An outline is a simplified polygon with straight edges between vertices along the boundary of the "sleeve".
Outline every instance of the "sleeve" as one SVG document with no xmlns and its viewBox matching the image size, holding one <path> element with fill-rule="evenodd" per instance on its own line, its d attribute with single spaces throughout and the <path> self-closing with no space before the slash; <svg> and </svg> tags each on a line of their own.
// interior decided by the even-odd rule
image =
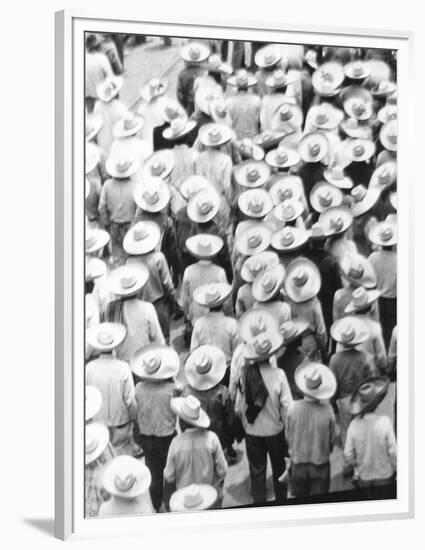
<svg viewBox="0 0 425 550">
<path fill-rule="evenodd" d="M 160 277 L 163 287 L 169 296 L 174 296 L 175 292 L 170 272 L 165 256 L 161 253 L 157 260 L 157 264 Z"/>
<path fill-rule="evenodd" d="M 183 107 L 186 107 L 186 97 L 187 93 L 186 89 L 185 76 L 183 72 L 179 72 L 177 84 L 176 95 L 179 102 L 180 103 L 181 103 Z"/>
<path fill-rule="evenodd" d="M 230 335 L 231 343 L 231 349 L 232 357 L 234 353 L 240 342 L 240 338 L 237 321 L 233 319 L 232 318 L 232 323 L 229 331 Z"/>
<path fill-rule="evenodd" d="M 192 352 L 196 349 L 202 344 L 201 337 L 201 333 L 202 331 L 200 322 L 201 318 L 197 319 L 194 325 L 192 333 L 190 348 L 190 352 Z"/>
<path fill-rule="evenodd" d="M 149 339 L 151 343 L 156 343 L 161 345 L 165 345 L 165 341 L 155 308 L 152 304 L 149 304 L 150 308 L 150 313 L 148 319 L 149 335 Z"/>
<path fill-rule="evenodd" d="M 280 374 L 282 381 L 281 381 L 280 404 L 280 414 L 282 421 L 285 421 L 289 407 L 293 403 L 293 399 L 290 387 L 288 382 L 287 377 L 284 371 L 279 369 Z"/>
<path fill-rule="evenodd" d="M 379 330 L 374 339 L 374 348 L 375 362 L 377 369 L 381 372 L 386 371 L 387 363 L 387 358 L 385 346 L 383 339 L 382 331 L 379 325 Z"/>
<path fill-rule="evenodd" d="M 288 408 L 287 411 L 285 419 L 285 436 L 288 447 L 289 455 L 291 456 L 292 447 L 293 439 L 293 403 L 291 403 Z"/>
<path fill-rule="evenodd" d="M 135 397 L 135 389 L 131 371 L 127 364 L 124 372 L 123 383 L 123 399 L 125 403 L 128 410 L 130 416 L 132 420 L 136 420 L 137 416 L 137 407 Z"/>
<path fill-rule="evenodd" d="M 388 456 L 392 466 L 395 471 L 397 464 L 397 446 L 396 439 L 393 427 L 388 417 L 385 416 L 381 419 L 385 419 L 386 427 L 386 445 Z"/>
<path fill-rule="evenodd" d="M 236 399 L 237 387 L 239 382 L 239 378 L 241 369 L 240 366 L 241 358 L 241 354 L 235 352 L 232 357 L 230 365 L 229 389 L 229 393 L 231 398 L 234 403 Z"/>
<path fill-rule="evenodd" d="M 243 301 L 240 296 L 240 290 L 242 289 L 239 289 L 237 293 L 237 295 L 235 303 L 235 312 L 236 318 L 240 318 L 245 311 L 245 309 Z"/>
<path fill-rule="evenodd" d="M 216 433 L 209 431 L 212 442 L 214 465 L 216 481 L 220 481 L 224 479 L 227 471 L 227 464 L 222 447 Z"/>
<path fill-rule="evenodd" d="M 176 473 L 175 458 L 175 454 L 176 438 L 174 438 L 171 443 L 168 451 L 165 469 L 164 470 L 164 478 L 166 482 L 171 483 L 176 483 Z"/>
<path fill-rule="evenodd" d="M 336 291 L 333 298 L 333 310 L 332 317 L 334 323 L 339 318 L 338 313 L 338 291 Z"/>
<path fill-rule="evenodd" d="M 329 364 L 329 368 L 332 372 L 334 375 L 337 382 L 337 389 L 333 398 L 333 400 L 339 399 L 340 382 L 339 382 L 336 364 L 335 354 L 333 354 L 330 359 Z"/>
<path fill-rule="evenodd" d="M 397 363 L 397 326 L 395 326 L 392 332 L 388 353 L 388 374 L 391 375 L 395 372 Z"/>
<path fill-rule="evenodd" d="M 321 305 L 319 301 L 317 301 L 316 306 L 314 310 L 315 328 L 316 333 L 321 349 L 325 351 L 327 344 L 327 333 L 322 310 Z"/>
<path fill-rule="evenodd" d="M 108 227 L 110 224 L 110 220 L 108 208 L 107 194 L 108 184 L 106 181 L 102 188 L 100 196 L 98 209 L 101 223 L 104 227 Z"/>
<path fill-rule="evenodd" d="M 332 452 L 334 445 L 335 441 L 336 429 L 336 422 L 335 415 L 334 413 L 331 405 L 329 405 L 330 418 L 329 421 L 329 448 Z"/>
<path fill-rule="evenodd" d="M 222 183 L 224 191 L 225 196 L 229 204 L 232 204 L 233 196 L 233 191 L 231 178 L 232 176 L 232 163 L 231 158 L 227 155 L 223 156 L 222 177 Z"/>
<path fill-rule="evenodd" d="M 347 466 L 356 466 L 356 460 L 355 443 L 353 431 L 353 423 L 351 422 L 348 428 L 346 441 L 344 449 L 344 459 Z"/>
<path fill-rule="evenodd" d="M 186 320 L 190 319 L 190 310 L 189 312 L 190 304 L 190 295 L 189 282 L 188 271 L 186 267 L 183 276 L 181 292 L 181 298 L 182 306 Z"/>
</svg>

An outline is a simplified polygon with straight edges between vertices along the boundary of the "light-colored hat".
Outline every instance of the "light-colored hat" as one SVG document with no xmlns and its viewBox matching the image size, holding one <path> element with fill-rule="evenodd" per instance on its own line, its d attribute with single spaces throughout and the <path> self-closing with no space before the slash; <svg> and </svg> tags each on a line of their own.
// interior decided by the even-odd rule
<svg viewBox="0 0 425 550">
<path fill-rule="evenodd" d="M 201 191 L 211 189 L 211 185 L 209 181 L 205 177 L 198 175 L 192 175 L 185 179 L 180 186 L 179 190 L 182 196 L 188 201 L 194 196 Z"/>
<path fill-rule="evenodd" d="M 315 70 L 318 68 L 317 56 L 317 52 L 316 51 L 312 49 L 308 49 L 305 53 L 304 58 L 304 60 L 309 66 Z"/>
<path fill-rule="evenodd" d="M 99 411 L 101 407 L 102 403 L 102 395 L 100 391 L 97 387 L 90 385 L 86 385 L 85 390 L 85 420 L 86 422 L 92 419 Z"/>
<path fill-rule="evenodd" d="M 168 185 L 162 178 L 152 176 L 148 178 L 139 180 L 135 186 L 133 194 L 135 202 L 142 210 L 153 213 L 159 212 L 165 209 L 169 203 L 171 198 L 170 189 Z"/>
<path fill-rule="evenodd" d="M 111 351 L 121 344 L 126 337 L 127 331 L 125 325 L 119 323 L 105 322 L 93 326 L 86 329 L 86 340 L 90 347 L 102 352 L 106 352 Z"/>
<path fill-rule="evenodd" d="M 281 61 L 282 55 L 278 45 L 270 44 L 259 49 L 255 54 L 255 64 L 260 68 L 267 68 L 277 64 Z"/>
<path fill-rule="evenodd" d="M 398 117 L 398 109 L 397 104 L 392 104 L 388 103 L 378 111 L 377 116 L 378 120 L 382 123 L 384 124 L 390 121 L 390 120 L 397 119 Z"/>
<path fill-rule="evenodd" d="M 244 313 L 240 318 L 238 322 L 238 327 L 241 338 L 245 343 L 250 342 L 259 335 L 263 333 L 267 334 L 270 332 L 278 332 L 278 320 L 270 313 L 267 310 L 259 308 L 255 308 Z"/>
<path fill-rule="evenodd" d="M 271 238 L 271 244 L 274 249 L 283 252 L 291 252 L 296 250 L 300 248 L 306 244 L 309 238 L 309 233 L 304 229 L 296 227 L 286 226 L 280 230 L 274 233 Z"/>
<path fill-rule="evenodd" d="M 251 218 L 262 218 L 268 214 L 273 208 L 273 203 L 268 193 L 263 189 L 250 189 L 241 193 L 238 198 L 238 206 L 242 213 Z"/>
<path fill-rule="evenodd" d="M 87 141 L 92 140 L 97 134 L 101 128 L 103 124 L 103 120 L 101 115 L 97 114 L 86 115 L 85 128 L 85 137 Z"/>
<path fill-rule="evenodd" d="M 201 345 L 188 356 L 185 365 L 185 374 L 188 384 L 193 388 L 200 391 L 205 391 L 211 389 L 221 382 L 226 372 L 226 358 L 223 351 L 216 346 L 210 345 Z"/>
<path fill-rule="evenodd" d="M 121 156 L 115 155 L 111 156 L 106 160 L 105 167 L 109 175 L 117 179 L 123 179 L 128 178 L 132 176 L 138 171 L 140 164 L 140 160 L 138 156 L 133 155 Z"/>
<path fill-rule="evenodd" d="M 110 494 L 125 499 L 133 499 L 147 492 L 151 483 L 151 473 L 145 464 L 131 456 L 125 455 L 115 457 L 107 463 L 103 470 L 102 479 L 102 483 L 105 490 Z"/>
<path fill-rule="evenodd" d="M 310 231 L 310 239 L 314 241 L 315 240 L 325 240 L 328 236 L 328 235 L 325 230 L 325 227 L 320 222 L 316 222 L 312 224 Z"/>
<path fill-rule="evenodd" d="M 130 362 L 130 366 L 134 374 L 140 378 L 152 380 L 165 380 L 173 377 L 178 374 L 180 367 L 180 363 L 178 354 L 172 347 L 158 344 L 150 344 L 142 347 L 133 355 Z"/>
<path fill-rule="evenodd" d="M 149 278 L 149 272 L 146 266 L 134 264 L 127 264 L 114 269 L 108 276 L 108 286 L 110 291 L 117 296 L 127 297 L 135 295 L 144 287 Z"/>
<path fill-rule="evenodd" d="M 330 334 L 335 341 L 348 347 L 353 347 L 366 341 L 369 337 L 368 326 L 362 319 L 354 316 L 348 316 L 337 320 L 333 323 L 330 329 Z"/>
<path fill-rule="evenodd" d="M 284 87 L 293 82 L 293 79 L 290 79 L 285 71 L 281 69 L 276 69 L 271 75 L 267 77 L 265 81 L 265 85 L 269 88 L 273 89 L 280 88 Z"/>
<path fill-rule="evenodd" d="M 320 273 L 315 264 L 306 258 L 301 257 L 291 261 L 288 267 L 284 285 L 286 293 L 293 302 L 298 303 L 306 302 L 316 296 L 320 290 L 321 286 L 321 278 Z"/>
<path fill-rule="evenodd" d="M 280 333 L 276 330 L 271 329 L 260 333 L 245 344 L 242 350 L 242 353 L 245 358 L 250 361 L 262 361 L 270 357 L 276 353 L 283 344 L 283 339 Z"/>
<path fill-rule="evenodd" d="M 163 179 L 167 178 L 173 170 L 175 162 L 175 158 L 173 150 L 167 149 L 159 150 L 154 153 L 147 159 L 145 161 L 143 165 L 143 173 L 144 177 L 159 177 Z"/>
<path fill-rule="evenodd" d="M 370 210 L 377 202 L 380 196 L 381 188 L 374 187 L 367 189 L 361 184 L 354 187 L 351 191 L 351 195 L 353 199 L 353 203 L 351 209 L 352 213 L 354 217 L 358 217 L 364 214 Z"/>
<path fill-rule="evenodd" d="M 193 484 L 178 490 L 171 495 L 169 505 L 171 512 L 179 512 L 210 509 L 216 502 L 218 495 L 217 491 L 213 486 L 204 484 L 198 485 Z"/>
<path fill-rule="evenodd" d="M 235 144 L 237 147 L 238 151 L 243 159 L 247 159 L 251 161 L 261 161 L 264 159 L 265 153 L 263 149 L 259 146 L 255 144 L 251 138 L 244 137 L 240 142 L 236 142 Z"/>
<path fill-rule="evenodd" d="M 94 253 L 100 250 L 109 243 L 110 237 L 109 233 L 104 230 L 98 229 L 91 229 L 87 228 L 85 238 L 85 253 L 90 254 Z"/>
<path fill-rule="evenodd" d="M 343 114 L 341 110 L 336 108 L 328 103 L 324 102 L 319 105 L 315 105 L 310 108 L 307 116 L 308 120 L 311 120 L 314 126 L 318 130 L 332 130 L 338 127 L 341 122 L 343 118 Z"/>
<path fill-rule="evenodd" d="M 141 116 L 137 116 L 133 113 L 129 111 L 121 119 L 116 122 L 113 128 L 113 136 L 116 138 L 123 138 L 133 136 L 137 134 L 144 125 L 144 120 Z"/>
<path fill-rule="evenodd" d="M 224 244 L 223 240 L 219 237 L 215 235 L 205 234 L 198 234 L 190 237 L 186 240 L 185 245 L 191 254 L 197 258 L 204 259 L 210 259 L 214 257 L 219 253 L 222 248 Z"/>
<path fill-rule="evenodd" d="M 86 256 L 85 269 L 85 281 L 92 281 L 102 276 L 106 273 L 106 266 L 105 262 L 98 258 L 94 257 Z"/>
<path fill-rule="evenodd" d="M 92 463 L 100 457 L 107 447 L 109 440 L 109 431 L 107 427 L 100 423 L 94 422 L 86 425 L 85 428 L 85 464 L 86 466 Z"/>
<path fill-rule="evenodd" d="M 244 262 L 241 269 L 241 277 L 245 282 L 252 283 L 259 274 L 264 272 L 277 266 L 279 262 L 279 257 L 275 252 L 271 251 L 265 251 L 260 253 L 253 256 L 249 256 Z"/>
<path fill-rule="evenodd" d="M 293 199 L 287 199 L 275 206 L 274 211 L 274 215 L 276 219 L 285 223 L 288 223 L 295 220 L 303 214 L 304 208 L 303 204 L 299 200 Z"/>
<path fill-rule="evenodd" d="M 255 255 L 264 251 L 269 247 L 271 241 L 272 231 L 269 226 L 262 222 L 258 222 L 252 224 L 249 228 L 241 233 L 236 240 L 236 249 L 243 255 L 250 256 Z"/>
<path fill-rule="evenodd" d="M 255 279 L 252 286 L 252 293 L 254 298 L 259 302 L 265 302 L 270 300 L 278 294 L 283 285 L 286 271 L 283 265 L 279 263 L 274 268 L 268 269 L 264 272 L 258 275 Z"/>
<path fill-rule="evenodd" d="M 369 184 L 369 188 L 377 187 L 382 190 L 387 188 L 391 186 L 395 181 L 397 176 L 397 165 L 396 161 L 390 160 L 378 166 L 374 171 L 371 177 Z"/>
<path fill-rule="evenodd" d="M 349 413 L 355 416 L 376 410 L 376 408 L 386 395 L 389 387 L 389 379 L 385 377 L 374 376 L 364 379 L 355 389 L 350 400 Z"/>
<path fill-rule="evenodd" d="M 358 86 L 350 86 L 341 92 L 341 99 L 343 103 L 343 107 L 347 115 L 351 118 L 359 120 L 369 120 L 373 113 L 373 101 L 371 93 L 365 88 Z"/>
<path fill-rule="evenodd" d="M 211 187 L 211 188 L 200 191 L 189 200 L 187 207 L 187 213 L 189 218 L 196 223 L 205 223 L 212 220 L 215 217 L 219 210 L 220 202 L 220 198 L 217 192 Z"/>
<path fill-rule="evenodd" d="M 196 121 L 187 119 L 189 118 L 185 114 L 171 120 L 169 127 L 164 129 L 162 134 L 164 138 L 171 141 L 179 139 L 187 135 L 194 129 L 196 125 Z"/>
<path fill-rule="evenodd" d="M 239 69 L 235 74 L 231 76 L 227 79 L 227 83 L 232 86 L 239 88 L 244 88 L 254 86 L 257 82 L 256 77 L 244 69 Z"/>
<path fill-rule="evenodd" d="M 291 133 L 297 129 L 301 128 L 303 120 L 303 115 L 302 111 L 298 105 L 287 102 L 285 102 L 276 109 L 271 121 L 271 127 L 279 131 L 280 129 L 286 135 L 287 133 Z M 290 125 L 288 128 L 288 124 Z"/>
<path fill-rule="evenodd" d="M 340 269 L 343 277 L 352 284 L 358 287 L 361 286 L 367 289 L 376 287 L 377 281 L 375 270 L 369 260 L 362 255 L 357 253 L 346 253 L 340 262 Z"/>
<path fill-rule="evenodd" d="M 218 85 L 208 85 L 206 86 L 200 86 L 196 89 L 194 99 L 195 106 L 202 112 L 207 115 L 210 115 L 210 105 L 213 100 L 223 100 L 223 92 L 222 88 Z"/>
<path fill-rule="evenodd" d="M 125 252 L 130 255 L 140 255 L 148 253 L 154 250 L 159 244 L 161 236 L 161 229 L 155 222 L 149 221 L 140 221 L 131 227 L 125 236 L 123 242 L 123 247 Z"/>
<path fill-rule="evenodd" d="M 294 379 L 296 385 L 303 394 L 317 400 L 328 400 L 332 398 L 336 391 L 337 387 L 337 382 L 333 372 L 323 364 L 311 362 L 313 363 L 302 364 L 295 370 Z"/>
<path fill-rule="evenodd" d="M 255 188 L 260 187 L 265 184 L 270 176 L 270 168 L 265 162 L 259 161 L 259 162 L 248 160 L 234 167 L 234 176 L 236 181 L 240 186 L 248 188 Z"/>
<path fill-rule="evenodd" d="M 183 60 L 192 63 L 201 63 L 207 59 L 211 53 L 209 48 L 206 44 L 199 42 L 195 41 L 191 41 L 182 47 L 181 52 L 181 56 Z"/>
<path fill-rule="evenodd" d="M 209 106 L 209 113 L 211 117 L 215 123 L 224 124 L 231 126 L 231 120 L 226 99 L 222 97 L 218 98 L 214 98 L 210 101 Z"/>
<path fill-rule="evenodd" d="M 388 80 L 382 80 L 376 84 L 371 90 L 372 95 L 379 97 L 386 96 L 388 96 L 392 94 L 397 90 L 397 86 L 396 83 Z"/>
<path fill-rule="evenodd" d="M 349 208 L 341 206 L 335 206 L 337 207 L 332 207 L 326 210 L 320 214 L 318 222 L 324 227 L 325 233 L 328 236 L 342 233 L 348 229 L 352 225 L 353 219 L 353 215 Z"/>
<path fill-rule="evenodd" d="M 374 154 L 376 149 L 376 145 L 371 139 L 349 139 L 345 140 L 344 147 L 344 154 L 350 161 L 355 162 L 360 162 L 365 161 L 371 158 Z"/>
<path fill-rule="evenodd" d="M 199 305 L 209 308 L 221 306 L 230 296 L 232 292 L 232 286 L 226 283 L 207 283 L 209 284 L 204 284 L 196 288 L 193 293 L 193 300 Z"/>
<path fill-rule="evenodd" d="M 232 66 L 228 63 L 224 62 L 221 57 L 217 54 L 212 54 L 208 59 L 206 67 L 210 71 L 223 74 L 228 76 L 232 74 L 233 70 Z"/>
<path fill-rule="evenodd" d="M 150 103 L 154 99 L 164 95 L 166 91 L 168 86 L 168 82 L 166 80 L 157 78 L 152 78 L 143 84 L 140 90 L 140 95 L 145 102 Z"/>
<path fill-rule="evenodd" d="M 363 310 L 363 309 L 368 307 L 378 299 L 381 293 L 377 289 L 372 289 L 368 290 L 363 287 L 358 287 L 353 291 L 352 295 L 352 299 L 345 309 L 344 311 L 348 314 Z"/>
<path fill-rule="evenodd" d="M 221 146 L 230 141 L 234 138 L 234 133 L 232 129 L 228 126 L 224 124 L 210 123 L 204 125 L 200 128 L 198 136 L 202 144 L 207 147 L 217 147 Z"/>
<path fill-rule="evenodd" d="M 333 96 L 338 94 L 340 90 L 339 88 L 345 78 L 343 66 L 337 62 L 328 62 L 321 65 L 312 75 L 312 83 L 315 90 L 320 96 Z"/>
<path fill-rule="evenodd" d="M 330 169 L 326 169 L 323 174 L 324 179 L 333 185 L 341 189 L 351 189 L 353 186 L 353 181 L 349 177 L 344 174 L 344 169 L 338 166 L 334 166 L 334 167 Z"/>
<path fill-rule="evenodd" d="M 380 131 L 379 137 L 382 144 L 387 150 L 392 151 L 396 151 L 397 149 L 398 136 L 397 125 L 397 119 L 392 119 L 383 125 Z"/>
<path fill-rule="evenodd" d="M 99 147 L 95 144 L 88 141 L 86 141 L 85 154 L 85 173 L 86 175 L 90 173 L 97 166 L 101 160 L 101 155 Z"/>
<path fill-rule="evenodd" d="M 267 153 L 265 159 L 267 164 L 273 167 L 281 169 L 286 169 L 299 163 L 300 157 L 297 151 L 281 145 L 275 149 Z"/>
<path fill-rule="evenodd" d="M 344 69 L 345 75 L 351 79 L 358 80 L 367 78 L 370 74 L 370 70 L 364 62 L 360 60 L 357 60 L 344 65 Z"/>
<path fill-rule="evenodd" d="M 196 397 L 189 395 L 186 397 L 176 397 L 171 399 L 170 404 L 172 410 L 177 416 L 189 424 L 201 428 L 208 428 L 210 424 L 210 420 L 208 415 L 201 407 L 200 401 Z"/>
<path fill-rule="evenodd" d="M 329 152 L 329 143 L 327 137 L 323 133 L 317 132 L 312 132 L 305 135 L 298 143 L 298 152 L 302 160 L 308 163 L 319 162 L 324 159 Z"/>
<path fill-rule="evenodd" d="M 370 230 L 368 236 L 369 240 L 373 243 L 379 246 L 393 246 L 397 244 L 397 228 L 395 224 L 385 221 L 375 224 Z"/>
<path fill-rule="evenodd" d="M 274 205 L 277 205 L 283 202 L 291 199 L 293 200 L 300 201 L 301 197 L 301 190 L 303 187 L 302 181 L 299 176 L 291 175 L 286 175 L 276 180 L 271 187 L 269 193 Z"/>
<path fill-rule="evenodd" d="M 390 202 L 390 203 L 395 210 L 397 211 L 398 207 L 398 197 L 397 192 L 392 192 L 394 193 L 391 193 L 389 198 Z"/>
<path fill-rule="evenodd" d="M 335 186 L 329 183 L 321 181 L 315 184 L 310 194 L 310 203 L 314 210 L 320 213 L 326 210 L 331 207 L 339 206 L 343 200 L 343 194 L 341 190 Z"/>
<path fill-rule="evenodd" d="M 105 102 L 109 102 L 117 96 L 123 85 L 124 80 L 122 76 L 112 76 L 107 78 L 101 83 L 97 86 L 96 91 L 98 97 L 101 101 Z"/>
<path fill-rule="evenodd" d="M 309 330 L 309 323 L 302 319 L 295 319 L 293 320 L 287 321 L 281 325 L 280 324 L 279 330 L 283 337 L 283 342 L 284 346 L 286 346 L 304 334 Z"/>
<path fill-rule="evenodd" d="M 345 133 L 348 137 L 356 139 L 368 139 L 370 140 L 373 136 L 372 127 L 367 123 L 360 124 L 358 119 L 354 118 L 347 118 L 342 121 L 340 125 L 341 130 Z"/>
<path fill-rule="evenodd" d="M 269 150 L 272 148 L 277 146 L 279 142 L 281 142 L 285 135 L 285 133 L 272 130 L 267 130 L 256 135 L 253 139 L 253 143 L 263 148 L 267 148 Z"/>
<path fill-rule="evenodd" d="M 165 96 L 158 99 L 158 105 L 161 115 L 165 122 L 171 123 L 172 120 L 180 118 L 184 118 L 187 119 L 187 114 L 182 105 L 175 99 L 170 97 Z"/>
</svg>

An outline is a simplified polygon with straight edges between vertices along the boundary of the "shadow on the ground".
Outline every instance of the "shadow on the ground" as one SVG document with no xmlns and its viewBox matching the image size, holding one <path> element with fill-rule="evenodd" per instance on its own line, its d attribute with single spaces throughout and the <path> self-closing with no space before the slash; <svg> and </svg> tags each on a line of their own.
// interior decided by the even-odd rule
<svg viewBox="0 0 425 550">
<path fill-rule="evenodd" d="M 23 522 L 28 525 L 41 532 L 49 535 L 54 536 L 54 527 L 55 523 L 53 518 L 23 518 Z"/>
</svg>

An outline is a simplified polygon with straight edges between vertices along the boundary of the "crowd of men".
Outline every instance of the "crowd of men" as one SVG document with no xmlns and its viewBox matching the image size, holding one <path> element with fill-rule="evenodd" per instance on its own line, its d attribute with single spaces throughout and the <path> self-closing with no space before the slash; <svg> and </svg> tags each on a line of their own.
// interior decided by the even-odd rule
<svg viewBox="0 0 425 550">
<path fill-rule="evenodd" d="M 344 451 L 344 475 L 373 499 L 396 480 L 395 404 L 392 419 L 378 408 L 396 379 L 397 335 L 397 97 L 395 53 L 379 50 L 198 40 L 187 40 L 180 49 L 184 65 L 177 77 L 176 98 L 167 93 L 169 82 L 161 76 L 140 83 L 140 98 L 135 109 L 119 99 L 125 76 L 122 56 L 113 37 L 90 33 L 86 38 L 86 231 L 85 235 L 86 387 L 86 513 L 88 517 L 221 508 L 226 471 L 241 458 L 235 449 L 245 446 L 253 504 L 267 503 L 267 464 L 271 465 L 275 502 L 329 493 L 331 474 L 330 454 L 336 444 Z M 185 350 L 176 351 L 169 330 L 181 326 Z"/>
</svg>

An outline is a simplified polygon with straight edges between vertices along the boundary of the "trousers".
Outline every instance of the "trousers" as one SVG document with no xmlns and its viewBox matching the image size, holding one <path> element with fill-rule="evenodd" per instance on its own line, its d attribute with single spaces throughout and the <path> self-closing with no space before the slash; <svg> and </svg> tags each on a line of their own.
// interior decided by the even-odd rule
<svg viewBox="0 0 425 550">
<path fill-rule="evenodd" d="M 329 492 L 330 480 L 330 464 L 326 463 L 322 465 L 317 465 L 310 463 L 304 463 L 298 464 L 292 463 L 290 472 L 291 486 L 291 491 L 294 497 L 299 497 L 320 494 L 324 494 Z"/>
</svg>

